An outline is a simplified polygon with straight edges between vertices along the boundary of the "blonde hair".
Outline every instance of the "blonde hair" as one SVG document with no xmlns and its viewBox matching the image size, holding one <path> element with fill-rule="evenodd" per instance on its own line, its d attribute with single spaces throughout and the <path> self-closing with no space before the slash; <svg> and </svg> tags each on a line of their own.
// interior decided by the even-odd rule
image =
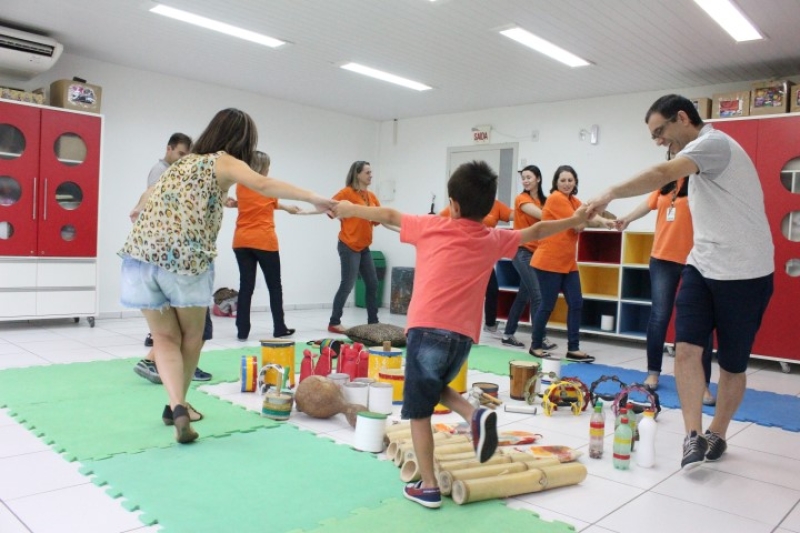
<svg viewBox="0 0 800 533">
<path fill-rule="evenodd" d="M 264 174 L 265 175 L 269 168 L 271 163 L 270 157 L 265 152 L 259 151 L 255 151 L 250 165 L 252 169 L 260 174 Z"/>
</svg>

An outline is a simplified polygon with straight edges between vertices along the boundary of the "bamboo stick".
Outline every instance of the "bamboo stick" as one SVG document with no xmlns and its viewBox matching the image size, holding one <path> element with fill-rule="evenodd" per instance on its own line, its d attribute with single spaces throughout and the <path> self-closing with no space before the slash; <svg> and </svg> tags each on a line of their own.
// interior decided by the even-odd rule
<svg viewBox="0 0 800 533">
<path fill-rule="evenodd" d="M 452 471 L 443 470 L 438 472 L 437 478 L 442 495 L 449 495 L 454 481 L 487 478 L 525 471 L 532 468 L 538 468 L 560 464 L 557 458 L 543 458 L 530 461 L 513 461 L 510 463 L 502 463 L 491 465 L 482 465 L 469 468 Z"/>
<path fill-rule="evenodd" d="M 492 478 L 484 478 L 454 481 L 452 487 L 452 497 L 454 502 L 460 505 L 489 499 L 502 498 L 540 491 L 579 483 L 585 479 L 587 474 L 586 467 L 580 463 L 569 463 L 539 468 L 535 468 L 525 471 Z"/>
</svg>

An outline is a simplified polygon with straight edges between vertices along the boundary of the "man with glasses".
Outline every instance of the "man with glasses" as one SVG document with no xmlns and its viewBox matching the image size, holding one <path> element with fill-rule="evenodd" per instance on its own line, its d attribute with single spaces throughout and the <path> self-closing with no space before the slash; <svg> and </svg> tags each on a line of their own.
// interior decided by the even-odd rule
<svg viewBox="0 0 800 533">
<path fill-rule="evenodd" d="M 731 420 L 742 400 L 746 387 L 746 370 L 753 342 L 773 290 L 774 249 L 764 207 L 763 193 L 754 164 L 739 144 L 727 135 L 704 124 L 693 104 L 686 98 L 673 94 L 660 97 L 648 110 L 645 120 L 654 141 L 676 155 L 674 159 L 650 167 L 626 181 L 609 188 L 587 203 L 589 217 L 603 211 L 612 200 L 648 193 L 682 177 L 689 176 L 689 205 L 694 227 L 694 242 L 681 277 L 681 283 L 676 301 L 676 345 L 675 376 L 687 435 L 684 440 L 681 468 L 688 471 L 706 461 L 717 461 L 726 449 L 726 433 Z M 715 415 L 706 431 L 702 434 L 702 400 L 705 386 L 701 360 L 704 344 L 715 329 L 716 333 L 720 374 Z"/>
</svg>

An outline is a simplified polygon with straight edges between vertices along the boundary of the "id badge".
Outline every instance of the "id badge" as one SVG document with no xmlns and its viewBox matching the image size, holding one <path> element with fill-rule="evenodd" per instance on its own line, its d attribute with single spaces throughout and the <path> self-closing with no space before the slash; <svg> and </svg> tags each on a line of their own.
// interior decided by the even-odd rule
<svg viewBox="0 0 800 533">
<path fill-rule="evenodd" d="M 675 208 L 673 207 L 669 207 L 666 212 L 666 216 L 665 220 L 669 222 L 671 222 L 675 220 Z"/>
</svg>

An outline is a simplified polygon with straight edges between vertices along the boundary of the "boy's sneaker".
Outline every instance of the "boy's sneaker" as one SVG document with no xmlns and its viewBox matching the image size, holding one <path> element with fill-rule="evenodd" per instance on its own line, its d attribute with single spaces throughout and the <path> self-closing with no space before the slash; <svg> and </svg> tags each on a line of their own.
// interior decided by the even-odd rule
<svg viewBox="0 0 800 533">
<path fill-rule="evenodd" d="M 497 333 L 498 329 L 498 324 L 496 323 L 492 325 L 489 325 L 485 324 L 483 328 L 483 331 L 491 333 Z"/>
<path fill-rule="evenodd" d="M 553 350 L 559 346 L 555 343 L 551 341 L 546 337 L 544 337 L 542 343 L 542 348 L 545 350 Z"/>
<path fill-rule="evenodd" d="M 711 462 L 718 461 L 727 448 L 727 442 L 718 434 L 706 429 L 704 436 L 708 444 L 708 448 L 705 456 L 705 460 Z"/>
<path fill-rule="evenodd" d="M 405 498 L 415 502 L 425 507 L 433 509 L 437 509 L 441 507 L 441 493 L 439 488 L 422 488 L 422 481 L 420 481 L 407 484 L 404 488 L 404 494 Z"/>
<path fill-rule="evenodd" d="M 681 463 L 681 470 L 688 471 L 702 464 L 706 458 L 706 453 L 709 447 L 708 442 L 703 436 L 698 435 L 696 431 L 693 431 L 685 437 L 683 445 L 683 457 Z"/>
<path fill-rule="evenodd" d="M 198 368 L 196 368 L 192 379 L 194 381 L 204 382 L 212 380 L 212 374 L 205 372 Z"/>
<path fill-rule="evenodd" d="M 498 446 L 497 423 L 497 414 L 485 408 L 477 408 L 473 414 L 471 424 L 471 430 L 475 452 L 480 463 L 487 461 L 495 452 Z"/>
<path fill-rule="evenodd" d="M 510 336 L 504 336 L 501 340 L 502 344 L 518 347 L 523 347 L 524 343 L 521 342 L 516 339 L 513 335 L 508 335 Z"/>
<path fill-rule="evenodd" d="M 147 359 L 141 359 L 134 367 L 134 372 L 138 375 L 154 384 L 161 384 L 162 382 L 157 369 L 155 362 Z"/>
</svg>

